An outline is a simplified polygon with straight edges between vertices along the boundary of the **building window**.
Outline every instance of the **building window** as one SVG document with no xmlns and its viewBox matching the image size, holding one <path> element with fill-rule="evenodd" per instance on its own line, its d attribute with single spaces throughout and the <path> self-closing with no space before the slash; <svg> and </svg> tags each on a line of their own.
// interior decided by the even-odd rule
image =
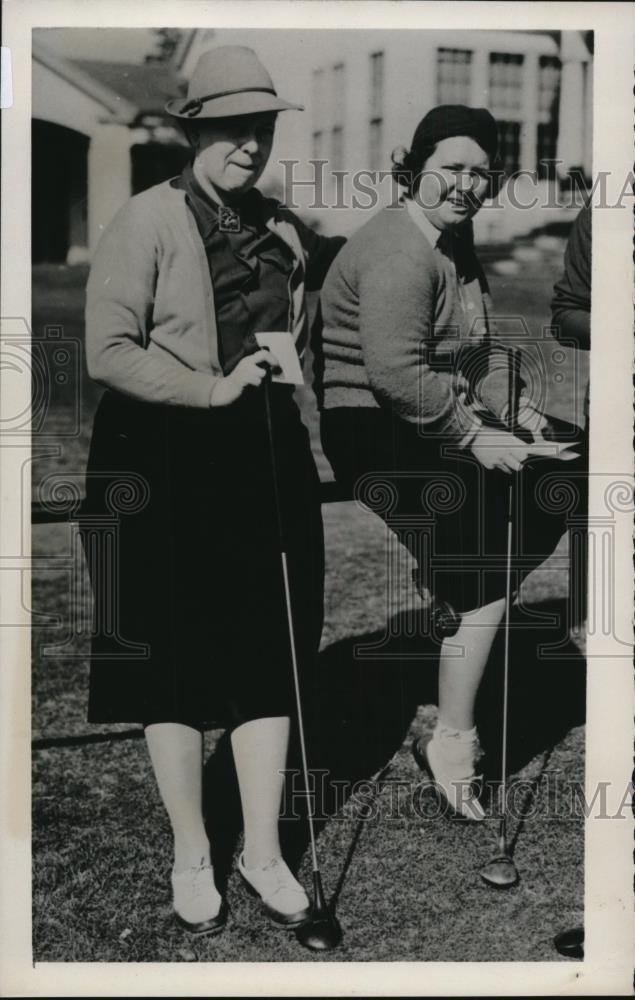
<svg viewBox="0 0 635 1000">
<path fill-rule="evenodd" d="M 328 158 L 325 155 L 326 150 L 325 145 L 325 139 L 324 134 L 321 130 L 313 131 L 312 140 L 312 156 L 314 160 L 324 160 Z"/>
<path fill-rule="evenodd" d="M 344 159 L 343 152 L 343 131 L 342 127 L 338 125 L 331 130 L 331 158 L 330 167 L 332 171 L 339 171 L 343 169 L 343 163 Z"/>
<path fill-rule="evenodd" d="M 437 53 L 437 104 L 470 104 L 471 78 L 472 52 L 467 50 L 448 48 L 438 48 Z"/>
<path fill-rule="evenodd" d="M 489 60 L 489 109 L 495 117 L 508 118 L 515 118 L 520 115 L 522 108 L 523 66 L 524 59 L 523 54 L 491 52 Z"/>
<path fill-rule="evenodd" d="M 376 170 L 380 168 L 383 161 L 384 150 L 383 145 L 384 88 L 385 65 L 384 64 L 384 52 L 375 52 L 370 55 L 370 105 L 369 128 L 369 169 Z"/>
<path fill-rule="evenodd" d="M 498 155 L 503 171 L 509 176 L 519 171 L 520 161 L 520 138 L 521 122 L 497 119 L 498 137 Z"/>
<path fill-rule="evenodd" d="M 325 75 L 323 69 L 315 69 L 312 75 L 312 112 L 315 130 L 320 131 L 324 123 L 325 107 Z"/>
<path fill-rule="evenodd" d="M 331 170 L 342 170 L 344 162 L 344 131 L 346 112 L 346 79 L 344 63 L 339 62 L 333 65 L 331 76 L 332 94 L 331 98 L 332 112 L 331 144 Z"/>
<path fill-rule="evenodd" d="M 537 139 L 537 171 L 540 179 L 555 179 L 557 175 L 555 160 L 557 155 L 558 123 L 561 67 L 560 60 L 554 56 L 541 56 L 539 62 L 539 89 Z"/>
</svg>

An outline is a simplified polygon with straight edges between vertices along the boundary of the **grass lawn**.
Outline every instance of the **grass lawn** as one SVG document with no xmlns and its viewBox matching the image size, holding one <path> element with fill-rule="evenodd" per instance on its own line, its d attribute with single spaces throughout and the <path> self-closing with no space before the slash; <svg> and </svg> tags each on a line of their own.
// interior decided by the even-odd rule
<svg viewBox="0 0 635 1000">
<path fill-rule="evenodd" d="M 493 814 L 477 829 L 434 815 L 434 797 L 409 753 L 410 739 L 434 723 L 435 662 L 411 659 L 412 645 L 402 627 L 417 610 L 404 551 L 400 584 L 387 607 L 386 529 L 378 519 L 349 502 L 324 506 L 327 549 L 326 624 L 321 653 L 321 695 L 335 705 L 325 758 L 349 783 L 381 773 L 381 783 L 359 788 L 320 828 L 319 847 L 326 889 L 337 894 L 337 911 L 344 930 L 343 946 L 317 961 L 557 960 L 551 941 L 557 930 L 581 921 L 583 901 L 583 822 L 554 797 L 554 786 L 584 780 L 584 662 L 570 643 L 563 648 L 572 658 L 535 661 L 525 633 L 512 635 L 513 682 L 511 760 L 520 805 L 511 827 L 521 882 L 508 892 L 496 893 L 479 880 L 478 869 L 494 853 L 497 823 Z M 35 961 L 302 961 L 316 958 L 299 947 L 294 936 L 268 926 L 243 891 L 230 863 L 239 845 L 236 791 L 221 730 L 207 735 L 209 824 L 229 878 L 230 926 L 218 939 L 191 940 L 173 925 L 169 892 L 169 830 L 151 776 L 143 740 L 126 736 L 132 726 L 89 727 L 85 721 L 88 635 L 69 624 L 69 592 L 74 536 L 68 526 L 35 526 L 33 532 L 34 575 L 31 605 L 39 617 L 33 641 L 33 938 Z M 63 388 L 34 443 L 34 487 L 51 473 L 82 474 L 98 389 L 81 379 L 80 425 L 67 434 L 73 387 Z M 499 315 L 524 317 L 536 339 L 546 319 L 550 289 L 560 265 L 562 246 L 553 246 L 524 263 L 514 278 L 496 272 L 496 262 L 509 258 L 509 247 L 484 253 Z M 40 266 L 34 277 L 33 324 L 36 337 L 49 325 L 63 325 L 64 336 L 81 340 L 83 271 Z M 539 610 L 561 612 L 568 585 L 565 545 L 527 582 L 526 597 Z M 564 362 L 544 348 L 552 410 L 565 417 L 580 401 L 569 355 Z M 500 677 L 495 666 L 483 685 L 480 707 L 484 741 L 495 762 Z M 308 886 L 310 873 L 303 822 L 286 820 L 282 825 L 290 856 L 299 862 L 301 877 Z M 376 644 L 389 620 L 399 625 L 377 658 L 354 647 Z M 316 421 L 308 393 L 303 406 L 316 441 Z M 88 743 L 82 737 L 101 733 L 104 741 Z M 322 476 L 329 476 L 325 460 L 318 455 Z M 57 454 L 42 454 L 54 443 Z M 564 381 L 550 379 L 563 371 Z"/>
</svg>

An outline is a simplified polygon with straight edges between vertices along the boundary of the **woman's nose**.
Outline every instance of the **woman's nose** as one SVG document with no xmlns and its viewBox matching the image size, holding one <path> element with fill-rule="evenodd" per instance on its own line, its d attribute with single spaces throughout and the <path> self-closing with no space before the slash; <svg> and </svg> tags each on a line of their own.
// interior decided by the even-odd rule
<svg viewBox="0 0 635 1000">
<path fill-rule="evenodd" d="M 254 153 L 258 151 L 260 146 L 260 140 L 255 131 L 243 136 L 240 143 L 242 149 L 250 153 Z"/>
</svg>

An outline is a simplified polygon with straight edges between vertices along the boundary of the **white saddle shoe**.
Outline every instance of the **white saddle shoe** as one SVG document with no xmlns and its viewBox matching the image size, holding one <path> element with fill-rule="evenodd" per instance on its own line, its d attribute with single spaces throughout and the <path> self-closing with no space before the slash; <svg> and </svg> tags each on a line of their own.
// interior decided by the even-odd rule
<svg viewBox="0 0 635 1000">
<path fill-rule="evenodd" d="M 246 869 L 242 853 L 238 861 L 238 871 L 248 891 L 253 895 L 260 898 L 262 909 L 276 925 L 292 929 L 302 925 L 310 917 L 310 902 L 304 889 L 295 878 L 282 858 L 275 858 L 260 868 Z"/>
<path fill-rule="evenodd" d="M 203 864 L 185 869 L 176 875 L 173 871 L 171 877 L 173 896 L 173 905 L 177 923 L 192 934 L 210 934 L 217 933 L 223 929 L 227 921 L 228 910 L 226 901 L 217 890 L 214 879 L 213 869 L 210 865 Z"/>
<path fill-rule="evenodd" d="M 443 797 L 452 814 L 458 818 L 479 822 L 485 820 L 485 813 L 478 798 L 482 776 L 475 774 L 474 763 L 480 749 L 476 735 L 467 739 L 461 731 L 444 728 L 443 737 L 438 737 L 438 729 L 430 741 L 423 748 L 417 739 L 414 743 L 412 749 L 415 759 L 421 768 L 427 772 L 437 790 Z"/>
</svg>

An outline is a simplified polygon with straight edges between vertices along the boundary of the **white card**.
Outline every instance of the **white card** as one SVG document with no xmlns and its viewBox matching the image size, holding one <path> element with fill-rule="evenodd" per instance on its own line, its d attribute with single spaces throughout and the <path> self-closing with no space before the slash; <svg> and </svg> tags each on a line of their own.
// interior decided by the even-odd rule
<svg viewBox="0 0 635 1000">
<path fill-rule="evenodd" d="M 275 357 L 282 369 L 281 373 L 272 375 L 272 381 L 300 386 L 304 384 L 303 375 L 300 361 L 292 334 L 286 331 L 270 331 L 268 332 L 259 332 L 255 334 L 257 342 L 261 348 L 268 348 Z"/>
</svg>

